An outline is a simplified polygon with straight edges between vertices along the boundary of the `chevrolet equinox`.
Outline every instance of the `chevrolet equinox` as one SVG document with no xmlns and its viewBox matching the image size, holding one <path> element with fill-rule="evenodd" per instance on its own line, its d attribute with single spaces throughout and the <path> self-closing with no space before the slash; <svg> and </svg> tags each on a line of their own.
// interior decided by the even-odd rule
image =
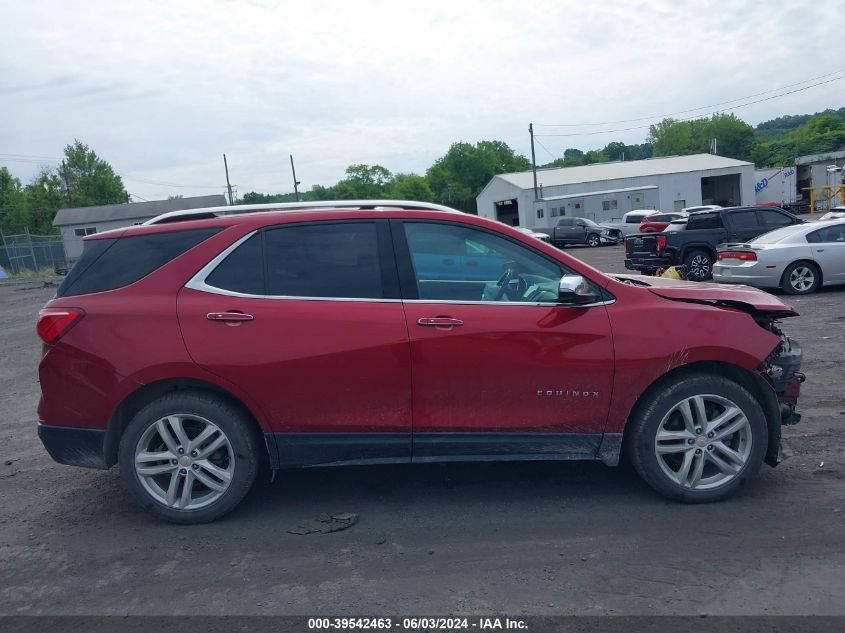
<svg viewBox="0 0 845 633">
<path fill-rule="evenodd" d="M 588 459 L 615 466 L 624 454 L 642 478 L 661 495 L 690 503 L 728 498 L 765 463 L 776 465 L 781 457 L 781 426 L 799 421 L 795 408 L 802 380 L 800 347 L 781 332 L 777 321 L 797 313 L 777 298 L 753 288 L 603 273 L 547 244 L 503 224 L 435 205 L 396 201 L 346 201 L 214 208 L 167 213 L 140 225 L 87 236 L 83 253 L 39 316 L 36 330 L 43 341 L 38 433 L 50 455 L 59 463 L 105 469 L 117 463 L 128 491 L 139 503 L 163 519 L 186 524 L 213 520 L 232 510 L 246 496 L 262 463 L 272 469 L 338 465 L 455 461 Z"/>
</svg>

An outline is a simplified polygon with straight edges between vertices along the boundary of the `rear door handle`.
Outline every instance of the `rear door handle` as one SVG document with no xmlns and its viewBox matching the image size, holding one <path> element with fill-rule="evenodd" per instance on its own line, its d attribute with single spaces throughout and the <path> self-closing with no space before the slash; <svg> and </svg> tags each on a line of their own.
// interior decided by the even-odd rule
<svg viewBox="0 0 845 633">
<path fill-rule="evenodd" d="M 464 322 L 459 319 L 448 317 L 424 317 L 418 319 L 417 323 L 419 326 L 440 328 L 445 329 L 450 329 L 454 327 L 458 327 L 463 326 Z"/>
<path fill-rule="evenodd" d="M 230 312 L 213 312 L 206 315 L 207 320 L 211 321 L 234 322 L 254 321 L 254 315 L 233 311 Z"/>
</svg>

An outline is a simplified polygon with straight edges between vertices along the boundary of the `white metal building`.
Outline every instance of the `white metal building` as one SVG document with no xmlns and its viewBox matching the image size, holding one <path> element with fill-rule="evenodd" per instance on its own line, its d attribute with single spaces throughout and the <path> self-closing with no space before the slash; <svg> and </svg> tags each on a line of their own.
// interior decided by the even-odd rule
<svg viewBox="0 0 845 633">
<path fill-rule="evenodd" d="M 227 205 L 225 196 L 221 194 L 203 196 L 176 198 L 166 200 L 60 209 L 53 220 L 53 225 L 59 227 L 61 233 L 67 259 L 71 262 L 81 256 L 83 245 L 83 238 L 87 235 L 141 223 L 163 213 L 171 211 L 220 206 Z"/>
<path fill-rule="evenodd" d="M 536 200 L 532 171 L 496 175 L 477 197 L 478 215 L 527 228 L 554 226 L 559 216 L 584 217 L 600 222 L 620 219 L 625 212 L 636 209 L 678 210 L 684 207 L 711 204 L 726 206 L 753 204 L 755 200 L 755 171 L 753 163 L 707 154 L 692 155 L 538 170 Z"/>
</svg>

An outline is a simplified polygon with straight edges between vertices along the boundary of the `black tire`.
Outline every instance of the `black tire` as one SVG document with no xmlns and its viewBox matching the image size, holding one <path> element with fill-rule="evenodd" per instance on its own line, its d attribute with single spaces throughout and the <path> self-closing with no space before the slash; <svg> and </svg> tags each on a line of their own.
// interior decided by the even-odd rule
<svg viewBox="0 0 845 633">
<path fill-rule="evenodd" d="M 781 289 L 788 294 L 799 295 L 809 294 L 815 292 L 821 284 L 821 273 L 817 266 L 811 262 L 799 261 L 791 264 L 786 268 L 782 277 L 780 285 Z"/>
<path fill-rule="evenodd" d="M 685 257 L 684 262 L 686 278 L 692 281 L 706 281 L 712 277 L 712 269 L 714 261 L 713 256 L 704 250 L 697 249 L 689 252 Z"/>
<path fill-rule="evenodd" d="M 235 508 L 250 490 L 261 462 L 259 437 L 252 420 L 241 410 L 226 400 L 210 392 L 189 390 L 169 393 L 150 403 L 135 415 L 127 426 L 120 442 L 118 459 L 121 476 L 127 489 L 141 506 L 160 518 L 173 523 L 190 524 L 210 522 L 223 516 Z M 135 466 L 135 453 L 142 438 L 157 433 L 151 427 L 166 416 L 187 416 L 204 420 L 223 434 L 228 442 L 222 449 L 227 464 L 231 463 L 232 472 L 227 486 L 219 497 L 203 507 L 183 509 L 169 506 L 144 486 Z M 191 481 L 191 490 L 206 489 L 196 477 L 180 464 L 177 470 L 186 473 L 182 482 L 183 491 L 185 480 Z M 203 424 L 186 418 L 183 423 Z M 170 460 L 162 460 L 155 465 L 167 464 Z M 175 477 L 175 471 L 173 475 L 163 474 L 162 477 Z M 199 464 L 190 468 L 200 469 Z M 207 489 L 213 497 L 214 491 Z"/>
<path fill-rule="evenodd" d="M 759 403 L 744 387 L 725 377 L 712 374 L 687 374 L 658 386 L 637 406 L 626 430 L 626 444 L 630 461 L 642 479 L 658 492 L 668 498 L 689 503 L 719 502 L 733 495 L 739 487 L 756 475 L 766 454 L 768 442 L 768 429 L 765 416 Z M 666 426 L 683 422 L 672 416 L 681 416 L 673 411 L 678 404 L 695 396 L 724 399 L 739 409 L 747 421 L 745 428 L 729 438 L 741 439 L 740 434 L 746 433 L 744 446 L 734 452 L 747 451 L 744 463 L 741 467 L 722 457 L 726 454 L 708 447 L 722 443 L 705 435 L 694 435 L 693 445 L 685 450 L 658 456 L 657 434 L 660 427 Z M 698 458 L 704 463 L 699 482 L 700 487 L 683 485 L 668 473 L 673 470 L 670 459 L 678 460 L 679 467 L 689 452 L 692 465 L 687 469 L 694 471 Z M 719 475 L 720 471 L 713 456 L 735 467 L 736 473 L 721 476 L 728 477 L 722 484 L 716 479 L 705 485 L 705 481 Z M 674 446 L 685 446 L 690 440 L 678 439 Z M 710 403 L 711 411 L 720 412 L 718 406 Z"/>
<path fill-rule="evenodd" d="M 601 240 L 599 235 L 594 233 L 590 233 L 587 237 L 585 242 L 587 246 L 592 247 L 597 247 L 601 244 Z"/>
</svg>

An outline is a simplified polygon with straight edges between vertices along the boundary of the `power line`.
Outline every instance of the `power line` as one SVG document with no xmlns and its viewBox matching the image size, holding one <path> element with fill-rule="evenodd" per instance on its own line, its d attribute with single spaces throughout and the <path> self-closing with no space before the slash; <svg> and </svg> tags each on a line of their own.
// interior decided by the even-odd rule
<svg viewBox="0 0 845 633">
<path fill-rule="evenodd" d="M 535 137 L 535 139 L 538 144 L 549 154 L 552 159 L 552 160 L 556 160 L 557 158 L 540 140 Z"/>
<path fill-rule="evenodd" d="M 835 75 L 845 72 L 845 67 L 844 68 L 798 82 L 743 97 L 708 105 L 675 112 L 645 117 L 621 120 L 602 122 L 588 122 L 568 124 L 535 124 L 544 127 L 581 127 L 597 125 L 611 125 L 649 120 L 674 116 L 680 114 L 685 114 L 696 111 L 738 102 L 764 95 L 769 94 Z"/>
<path fill-rule="evenodd" d="M 765 98 L 749 102 L 721 110 L 712 111 L 704 114 L 677 119 L 679 121 L 687 121 L 702 118 L 711 115 L 748 106 L 786 96 L 815 87 L 843 79 L 845 79 L 845 74 L 841 76 L 783 93 Z M 642 129 L 650 127 L 650 124 L 642 125 L 616 129 L 586 132 L 581 132 L 562 134 L 543 134 L 534 136 L 555 137 L 590 136 L 594 135 L 615 133 Z M 659 116 L 654 118 L 659 120 Z"/>
</svg>

